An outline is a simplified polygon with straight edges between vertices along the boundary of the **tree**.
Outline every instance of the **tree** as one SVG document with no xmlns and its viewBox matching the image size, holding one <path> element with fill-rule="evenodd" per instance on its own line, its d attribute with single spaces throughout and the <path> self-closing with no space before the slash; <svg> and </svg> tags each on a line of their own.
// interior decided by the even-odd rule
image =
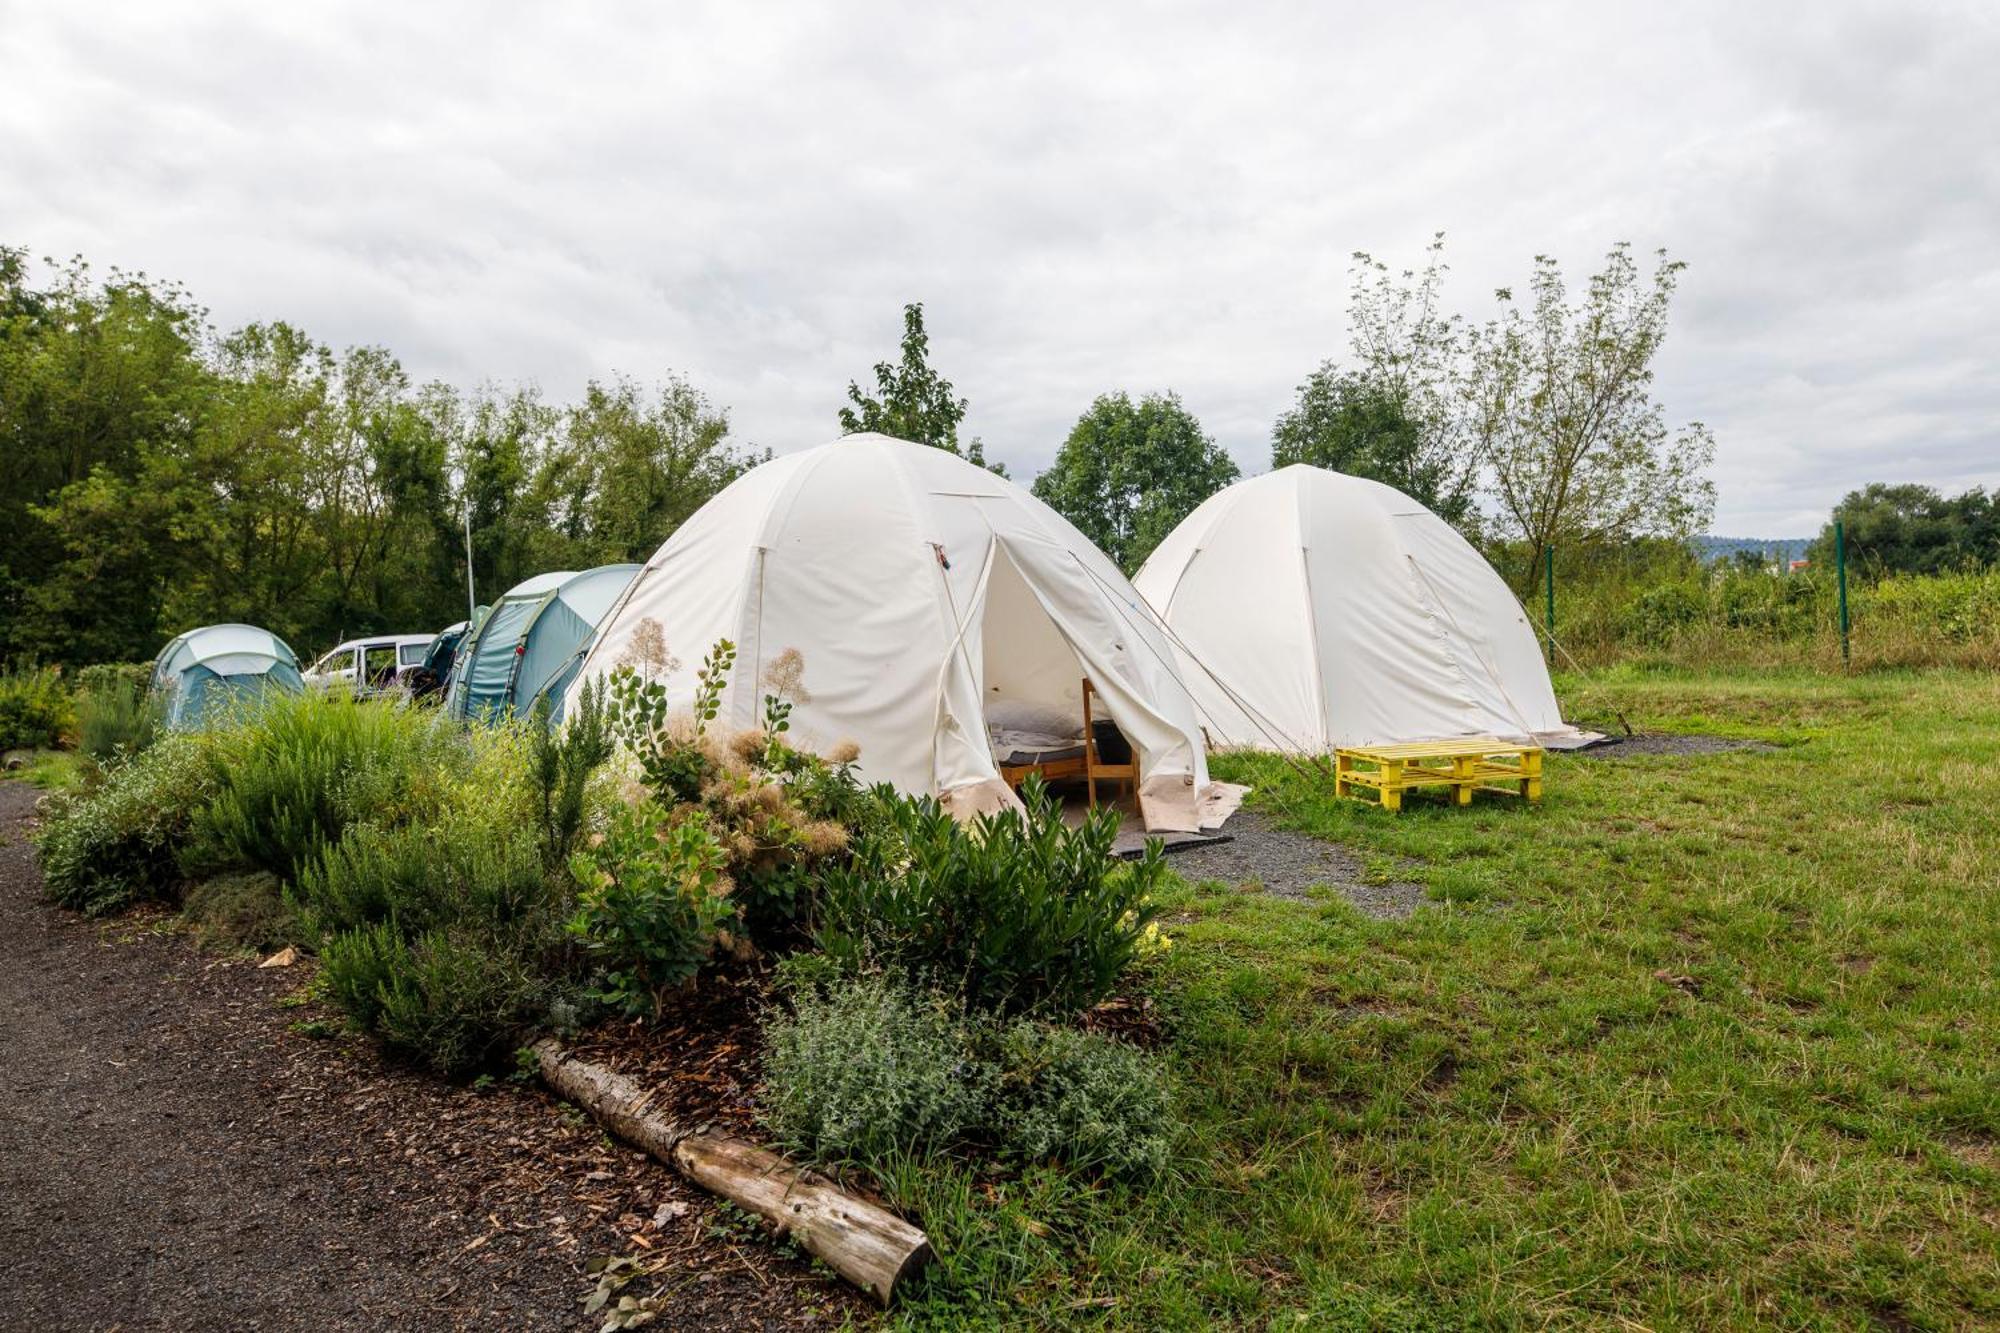
<svg viewBox="0 0 2000 1333">
<path fill-rule="evenodd" d="M 1148 395 L 1137 404 L 1123 391 L 1100 396 L 1077 422 L 1049 470 L 1037 477 L 1032 492 L 1068 519 L 1129 573 L 1135 571 L 1162 539 L 1203 500 L 1238 478 L 1237 465 L 1204 431 L 1174 393 Z"/>
<path fill-rule="evenodd" d="M 849 404 L 838 409 L 838 421 L 844 433 L 875 432 L 948 450 L 980 466 L 986 466 L 982 444 L 976 437 L 961 450 L 957 431 L 968 410 L 968 399 L 954 397 L 953 385 L 929 365 L 928 340 L 921 302 L 905 305 L 900 363 L 882 362 L 875 365 L 876 395 L 865 394 L 852 380 L 847 389 Z M 993 470 L 1005 475 L 1004 466 L 995 465 Z"/>
<path fill-rule="evenodd" d="M 1475 518 L 1470 469 L 1434 445 L 1434 434 L 1414 415 L 1410 402 L 1382 380 L 1353 372 L 1342 372 L 1331 360 L 1322 364 L 1299 389 L 1296 405 L 1278 418 L 1272 435 L 1272 467 L 1306 464 L 1382 482 L 1408 494 L 1456 526 L 1469 526 Z"/>
<path fill-rule="evenodd" d="M 1831 566 L 1835 557 L 1834 519 L 1844 524 L 1848 560 L 1876 572 L 1934 573 L 1956 568 L 2000 563 L 2000 499 L 1977 487 L 1951 498 L 1926 485 L 1873 483 L 1844 497 L 1808 552 L 1813 563 Z"/>
<path fill-rule="evenodd" d="M 1545 552 L 1556 543 L 1586 545 L 1647 535 L 1685 537 L 1706 525 L 1713 513 L 1714 487 L 1704 474 L 1714 455 L 1713 438 L 1699 421 L 1669 431 L 1662 406 L 1652 398 L 1653 362 L 1665 338 L 1670 304 L 1683 263 L 1668 261 L 1662 250 L 1650 281 L 1643 280 L 1627 244 L 1615 245 L 1579 304 L 1572 306 L 1557 261 L 1538 255 L 1529 283 L 1530 309 L 1517 307 L 1510 289 L 1496 291 L 1504 312 L 1471 338 L 1465 398 L 1473 437 L 1491 478 L 1502 533 L 1522 541 L 1528 560 L 1521 586 L 1532 586 Z"/>
<path fill-rule="evenodd" d="M 555 504 L 548 521 L 580 543 L 581 561 L 594 564 L 648 559 L 686 518 L 748 468 L 770 456 L 735 451 L 728 442 L 729 419 L 683 378 L 669 376 L 650 400 L 639 384 L 621 377 L 607 384 L 591 380 L 581 401 L 565 413 L 562 437 L 543 467 L 544 487 Z"/>
</svg>

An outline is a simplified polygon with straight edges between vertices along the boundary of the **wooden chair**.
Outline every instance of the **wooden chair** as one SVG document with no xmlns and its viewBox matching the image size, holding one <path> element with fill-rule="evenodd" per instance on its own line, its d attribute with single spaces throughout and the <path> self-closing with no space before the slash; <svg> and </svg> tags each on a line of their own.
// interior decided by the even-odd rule
<svg viewBox="0 0 2000 1333">
<path fill-rule="evenodd" d="M 1097 782 L 1101 779 L 1117 781 L 1122 788 L 1135 787 L 1138 770 L 1135 751 L 1130 751 L 1131 757 L 1127 762 L 1114 764 L 1105 762 L 1100 756 L 1093 723 L 1092 700 L 1096 692 L 1091 681 L 1086 677 L 1082 682 L 1082 701 L 1084 724 L 1084 773 L 1088 789 L 1088 802 L 1093 809 L 1097 803 Z"/>
</svg>

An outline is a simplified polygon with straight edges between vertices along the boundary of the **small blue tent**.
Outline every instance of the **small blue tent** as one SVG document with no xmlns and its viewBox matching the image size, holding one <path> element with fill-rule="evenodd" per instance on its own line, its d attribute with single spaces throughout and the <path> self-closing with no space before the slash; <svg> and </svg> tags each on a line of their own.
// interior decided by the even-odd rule
<svg viewBox="0 0 2000 1333">
<path fill-rule="evenodd" d="M 544 694 L 559 715 L 563 694 L 599 624 L 641 567 L 635 564 L 606 565 L 580 573 L 564 571 L 537 576 L 515 586 L 499 599 L 459 646 L 446 707 L 454 717 L 527 717 Z"/>
<path fill-rule="evenodd" d="M 156 659 L 149 687 L 162 703 L 165 725 L 178 729 L 197 729 L 239 700 L 258 697 L 267 691 L 297 693 L 304 689 L 300 665 L 291 647 L 275 635 L 254 625 L 226 624 L 193 629 L 170 641 Z"/>
</svg>

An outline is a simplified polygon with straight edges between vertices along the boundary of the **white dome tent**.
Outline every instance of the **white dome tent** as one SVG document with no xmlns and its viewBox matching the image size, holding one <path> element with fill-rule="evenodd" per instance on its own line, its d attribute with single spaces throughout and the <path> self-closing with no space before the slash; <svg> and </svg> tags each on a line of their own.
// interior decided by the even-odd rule
<svg viewBox="0 0 2000 1333">
<path fill-rule="evenodd" d="M 1417 501 L 1382 483 L 1295 464 L 1231 486 L 1204 501 L 1161 542 L 1133 581 L 1190 659 L 1182 670 L 1213 743 L 1324 754 L 1337 748 L 1489 735 L 1563 749 L 1594 738 L 1563 723 L 1534 629 L 1505 582 L 1460 534 Z"/>
<path fill-rule="evenodd" d="M 959 818 L 1018 803 L 1002 776 L 990 727 L 1081 725 L 1083 680 L 1137 753 L 1139 806 L 1148 829 L 1196 832 L 1209 786 L 1196 712 L 1161 628 L 1114 564 L 1059 515 L 1016 485 L 946 451 L 865 433 L 776 459 L 745 473 L 683 524 L 644 568 L 605 621 L 570 691 L 669 645 L 668 661 L 652 670 L 678 706 L 692 698 L 695 671 L 716 640 L 731 639 L 739 651 L 722 699 L 721 723 L 743 729 L 761 724 L 763 697 L 793 651 L 804 663 L 790 724 L 801 745 L 823 752 L 847 740 L 860 746 L 860 774 L 914 794 L 934 795 Z"/>
</svg>

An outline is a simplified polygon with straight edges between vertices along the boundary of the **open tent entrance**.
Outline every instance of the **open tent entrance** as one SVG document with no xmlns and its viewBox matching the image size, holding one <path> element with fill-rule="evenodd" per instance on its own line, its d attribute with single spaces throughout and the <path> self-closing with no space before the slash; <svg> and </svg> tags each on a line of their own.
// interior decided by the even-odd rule
<svg viewBox="0 0 2000 1333">
<path fill-rule="evenodd" d="M 1112 676 L 1102 645 L 1092 648 L 1066 634 L 1051 603 L 1074 617 L 1079 609 L 1078 590 L 1063 587 L 1064 576 L 1074 574 L 1056 551 L 1016 551 L 996 533 L 987 553 L 974 625 L 968 626 L 966 667 L 977 663 L 979 698 L 978 742 L 986 748 L 1004 784 L 1011 790 L 1035 772 L 1047 783 L 1080 781 L 1087 801 L 1137 796 L 1135 756 L 1119 725 L 1119 710 L 1113 699 L 1125 692 L 1115 681 L 1109 689 L 1098 682 Z M 1117 626 L 1098 609 L 1091 629 L 1117 652 L 1125 648 Z"/>
<path fill-rule="evenodd" d="M 982 669 L 987 726 L 1007 728 L 1012 722 L 1042 715 L 1049 721 L 1068 720 L 1070 738 L 1082 735 L 1082 679 L 1089 673 L 1085 663 L 1036 596 L 1003 543 L 995 542 L 981 617 Z"/>
</svg>

